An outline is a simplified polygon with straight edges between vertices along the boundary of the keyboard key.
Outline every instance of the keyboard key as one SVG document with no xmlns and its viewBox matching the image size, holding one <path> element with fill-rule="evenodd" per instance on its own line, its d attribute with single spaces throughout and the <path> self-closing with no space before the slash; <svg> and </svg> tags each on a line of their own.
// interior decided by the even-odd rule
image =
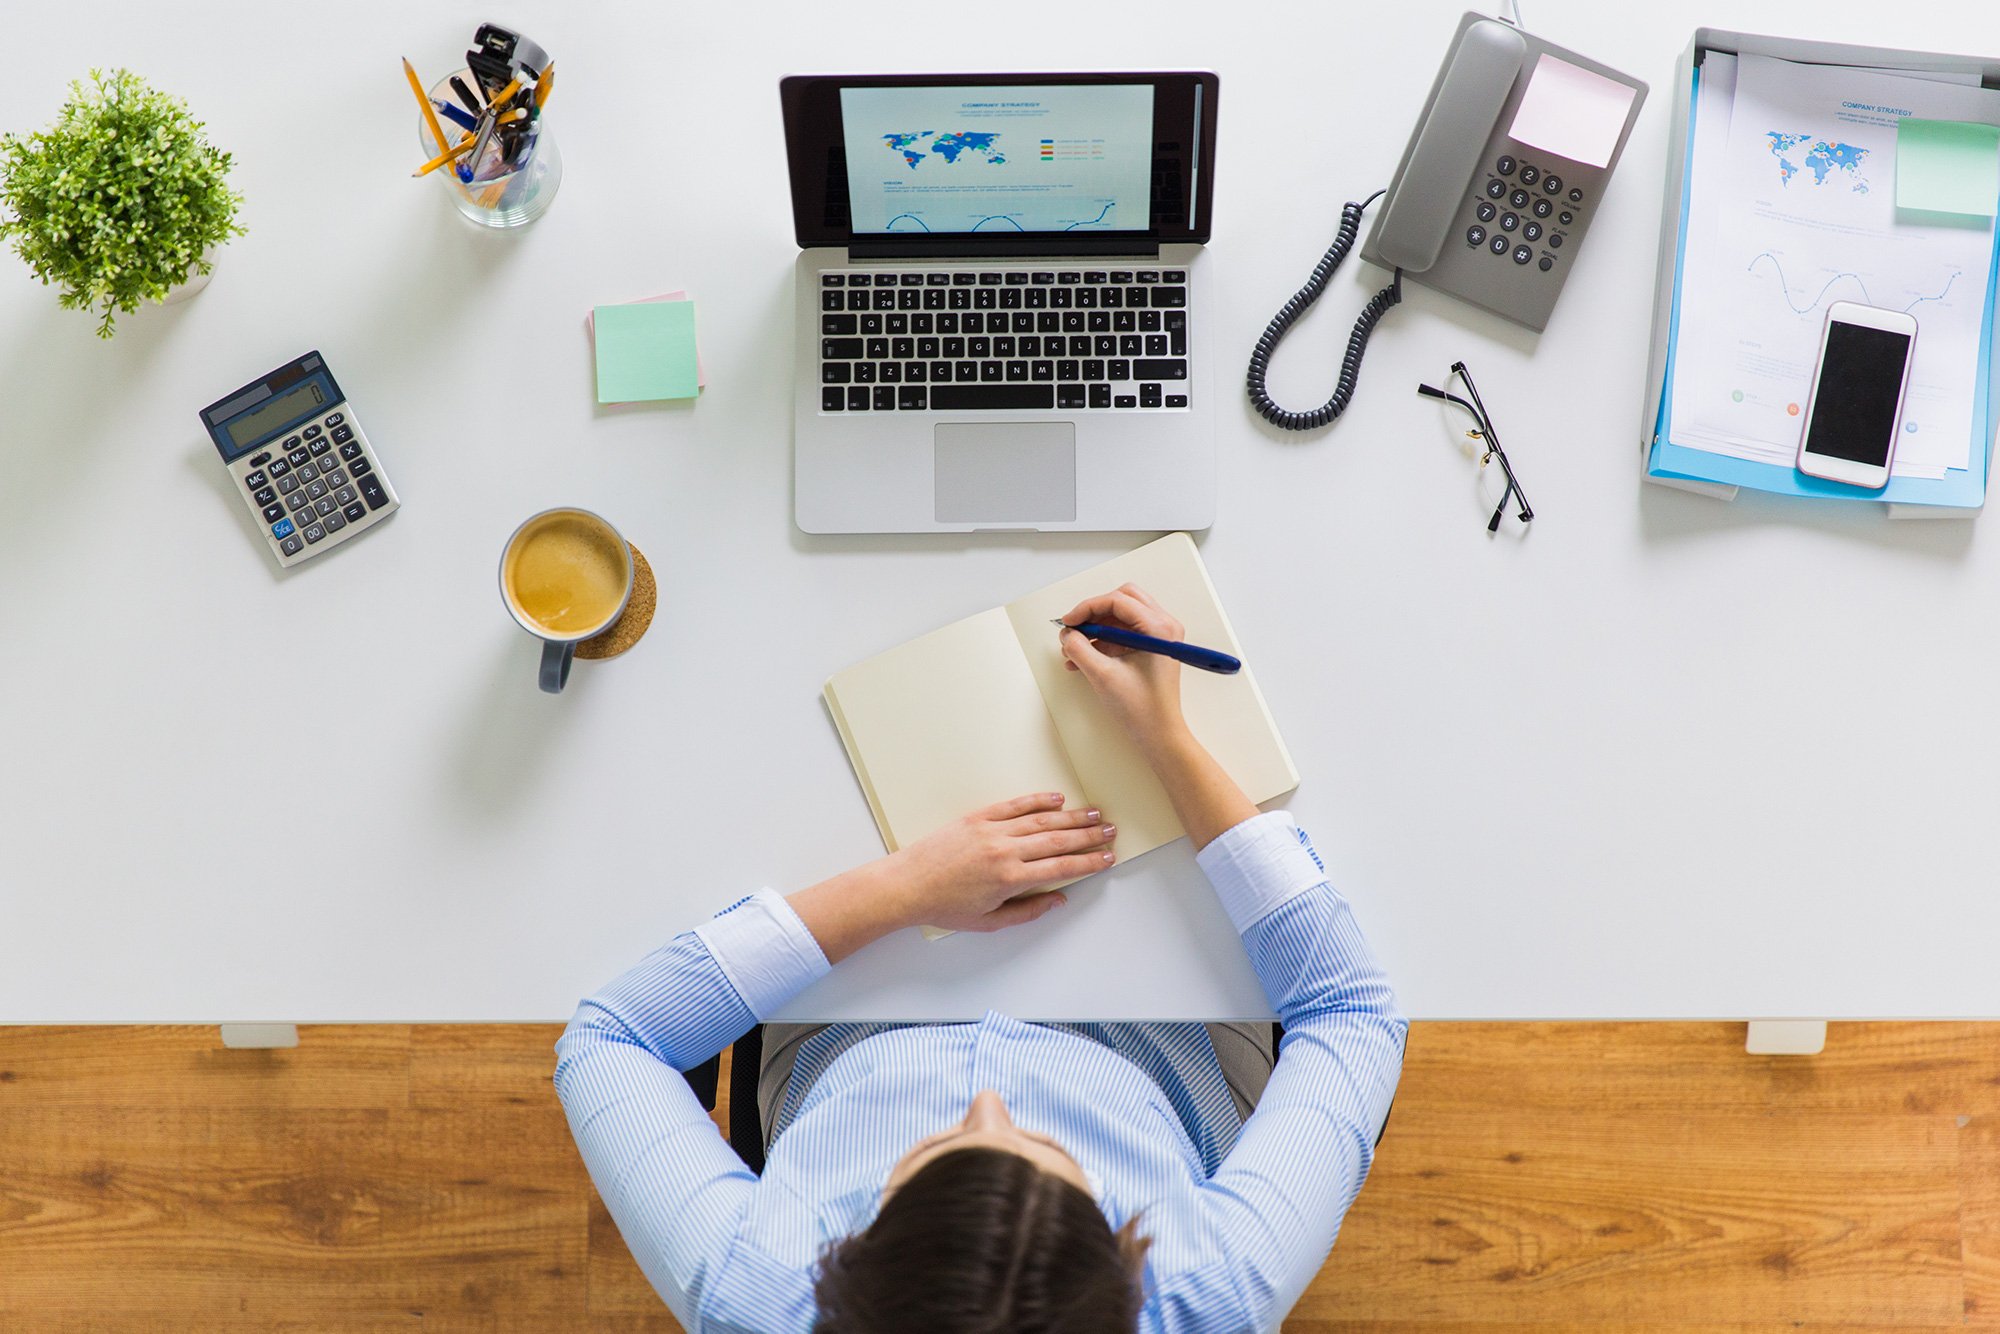
<svg viewBox="0 0 2000 1334">
<path fill-rule="evenodd" d="M 1101 359 L 1094 358 L 1081 361 L 1081 378 L 1094 381 L 1105 378 L 1105 362 Z"/>
<path fill-rule="evenodd" d="M 842 273 L 822 272 L 821 277 L 822 287 L 836 287 L 843 286 L 845 282 L 845 277 Z"/>
<path fill-rule="evenodd" d="M 359 486 L 361 496 L 370 510 L 377 510 L 388 504 L 389 500 L 386 490 L 383 486 L 379 477 L 371 474 L 360 481 Z"/>
<path fill-rule="evenodd" d="M 1093 349 L 1093 340 L 1087 335 L 1078 334 L 1070 337 L 1067 341 L 1067 351 L 1071 357 L 1081 357 L 1090 355 Z"/>
<path fill-rule="evenodd" d="M 244 477 L 244 483 L 247 488 L 253 490 L 265 487 L 269 481 L 266 475 L 261 469 L 251 472 Z"/>
<path fill-rule="evenodd" d="M 1005 282 L 1010 285 L 1025 285 L 1029 280 L 1029 275 L 1025 272 L 1007 272 L 1005 276 Z"/>
<path fill-rule="evenodd" d="M 976 283 L 976 275 L 968 272 L 959 272 L 952 274 L 953 287 L 970 287 Z"/>
<path fill-rule="evenodd" d="M 280 493 L 288 494 L 296 490 L 300 485 L 299 480 L 295 477 L 288 475 L 279 479 L 277 487 Z"/>
<path fill-rule="evenodd" d="M 1078 361 L 1073 359 L 1066 359 L 1056 362 L 1056 374 L 1058 379 L 1065 381 L 1072 381 L 1080 378 L 1080 366 Z"/>
<path fill-rule="evenodd" d="M 911 332 L 918 335 L 932 334 L 936 332 L 936 318 L 927 314 L 920 314 L 911 317 Z"/>
<path fill-rule="evenodd" d="M 1141 379 L 1174 380 L 1182 380 L 1187 378 L 1187 364 L 1185 360 L 1173 359 L 1145 359 L 1134 362 L 1134 374 Z"/>
<path fill-rule="evenodd" d="M 1052 333 L 1060 331 L 1061 327 L 1062 316 L 1053 311 L 1045 311 L 1036 316 L 1036 330 L 1041 333 Z"/>
<path fill-rule="evenodd" d="M 847 306 L 841 291 L 823 291 L 821 298 L 821 310 L 825 312 L 844 310 Z"/>
<path fill-rule="evenodd" d="M 253 495 L 253 500 L 260 505 L 269 505 L 276 500 L 277 493 L 275 487 L 267 485 L 258 489 Z"/>
<path fill-rule="evenodd" d="M 876 380 L 876 368 L 872 362 L 864 361 L 852 364 L 853 379 L 856 384 L 873 384 Z"/>
<path fill-rule="evenodd" d="M 1111 271 L 1108 276 L 1111 283 L 1122 285 L 1130 284 L 1133 280 L 1133 273 L 1129 271 Z"/>
<path fill-rule="evenodd" d="M 1141 283 L 1155 283 L 1160 281 L 1159 271 L 1137 271 L 1136 280 Z"/>
<path fill-rule="evenodd" d="M 294 476 L 301 482 L 312 482 L 318 475 L 317 465 L 310 463 L 295 470 Z"/>
<path fill-rule="evenodd" d="M 308 447 L 311 454 L 315 457 L 326 454 L 332 447 L 332 443 L 327 437 L 320 437 L 311 441 Z"/>
<path fill-rule="evenodd" d="M 1036 271 L 1031 274 L 1032 282 L 1039 285 L 1045 285 L 1054 282 L 1056 276 L 1053 272 L 1045 271 Z"/>
<path fill-rule="evenodd" d="M 287 463 L 293 468 L 299 468 L 309 462 L 310 454 L 305 448 L 301 447 L 291 451 L 287 456 Z"/>
<path fill-rule="evenodd" d="M 321 468 L 321 479 L 331 488 L 337 488 L 345 485 L 348 480 L 347 476 L 336 467 L 324 463 Z"/>
<path fill-rule="evenodd" d="M 926 387 L 919 385 L 904 385 L 897 392 L 897 409 L 902 410 L 923 410 L 926 406 Z"/>
<path fill-rule="evenodd" d="M 922 294 L 918 291 L 910 289 L 901 289 L 896 293 L 895 308 L 900 311 L 912 311 L 920 308 Z"/>
<path fill-rule="evenodd" d="M 878 365 L 878 378 L 880 382 L 895 384 L 901 382 L 901 362 L 889 361 Z"/>
<path fill-rule="evenodd" d="M 1179 270 L 1167 270 L 1162 273 L 1163 281 L 1174 284 L 1184 284 L 1186 280 L 1186 272 Z"/>
<path fill-rule="evenodd" d="M 295 526 L 290 518 L 282 518 L 273 524 L 271 530 L 274 538 L 282 539 L 291 535 L 295 530 Z"/>
<path fill-rule="evenodd" d="M 1045 382 L 1054 380 L 1054 363 L 1049 360 L 1036 360 L 1031 363 L 1031 379 L 1038 382 Z"/>
<path fill-rule="evenodd" d="M 1175 286 L 1160 286 L 1152 290 L 1151 306 L 1162 308 L 1177 308 L 1186 306 L 1187 291 L 1185 287 Z"/>
<path fill-rule="evenodd" d="M 302 433 L 303 438 L 309 441 L 322 434 L 322 428 L 316 423 L 306 427 Z"/>
<path fill-rule="evenodd" d="M 329 534 L 336 532 L 347 526 L 346 521 L 341 513 L 336 512 L 326 516 L 322 520 L 322 525 Z"/>
<path fill-rule="evenodd" d="M 903 363 L 903 377 L 906 382 L 912 382 L 921 383 L 927 381 L 927 363 L 919 360 Z"/>
<path fill-rule="evenodd" d="M 873 409 L 879 411 L 894 411 L 896 402 L 896 387 L 888 385 L 877 385 L 873 391 Z"/>
<path fill-rule="evenodd" d="M 1057 388 L 1057 407 L 1064 409 L 1078 409 L 1086 406 L 1086 390 L 1082 384 L 1063 384 Z"/>
<path fill-rule="evenodd" d="M 847 275 L 848 285 L 852 287 L 864 287 L 873 285 L 873 275 L 866 273 L 851 273 Z"/>
<path fill-rule="evenodd" d="M 943 310 L 947 303 L 947 296 L 944 290 L 933 288 L 926 288 L 922 295 L 921 309 L 928 311 L 934 311 Z"/>
<path fill-rule="evenodd" d="M 946 337 L 941 340 L 943 350 L 942 355 L 947 358 L 958 359 L 966 356 L 967 340 L 959 337 Z"/>
<path fill-rule="evenodd" d="M 281 544 L 281 549 L 285 556 L 297 555 L 303 548 L 303 541 L 294 534 L 285 538 Z"/>
<path fill-rule="evenodd" d="M 312 499 L 303 489 L 289 495 L 284 502 L 285 508 L 294 513 L 309 506 Z"/>
<path fill-rule="evenodd" d="M 1175 356 L 1187 356 L 1187 337 L 1184 329 L 1175 329 L 1168 334 L 1169 342 L 1169 354 Z"/>
<path fill-rule="evenodd" d="M 893 338 L 891 342 L 890 355 L 900 360 L 908 360 L 916 355 L 914 350 L 915 344 L 912 338 L 906 336 Z"/>
<path fill-rule="evenodd" d="M 950 310 L 969 310 L 972 305 L 971 289 L 954 286 L 950 291 L 947 304 Z"/>
<path fill-rule="evenodd" d="M 844 307 L 847 311 L 854 312 L 866 311 L 870 309 L 870 293 L 865 291 L 856 291 L 850 290 L 846 295 Z M 840 293 L 826 293 L 822 296 L 827 299 L 835 299 L 839 297 Z"/>
<path fill-rule="evenodd" d="M 358 522 L 363 518 L 366 512 L 365 507 L 358 501 L 344 508 L 343 515 L 348 522 Z"/>
<path fill-rule="evenodd" d="M 1040 287 L 1031 287 L 1024 293 L 1024 307 L 1031 310 L 1047 308 L 1049 301 L 1048 290 Z"/>
<path fill-rule="evenodd" d="M 973 305 L 975 309 L 982 310 L 996 309 L 998 305 L 998 289 L 982 287 L 974 290 L 974 298 Z"/>
<path fill-rule="evenodd" d="M 1058 287 L 1049 289 L 1049 304 L 1052 309 L 1067 309 L 1073 306 L 1073 289 Z"/>
<path fill-rule="evenodd" d="M 319 500 L 328 494 L 328 488 L 323 481 L 316 479 L 306 484 L 304 491 L 311 500 Z"/>
<path fill-rule="evenodd" d="M 1001 359 L 1009 359 L 1019 355 L 1016 346 L 1017 340 L 1011 336 L 1001 336 L 991 340 L 994 356 Z"/>
<path fill-rule="evenodd" d="M 935 360 L 930 363 L 929 378 L 933 383 L 950 381 L 952 377 L 952 363 L 947 361 Z"/>
<path fill-rule="evenodd" d="M 371 471 L 371 465 L 365 457 L 352 461 L 348 469 L 349 474 L 357 480 Z"/>
<path fill-rule="evenodd" d="M 891 335 L 903 335 L 910 333 L 909 322 L 913 317 L 909 315 L 898 313 L 885 317 L 884 324 L 887 333 Z"/>
<path fill-rule="evenodd" d="M 1182 310 L 1172 310 L 1164 313 L 1164 327 L 1169 330 L 1180 330 L 1185 329 L 1187 320 L 1186 312 Z M 1155 328 L 1160 326 L 1154 325 L 1146 327 Z"/>
<path fill-rule="evenodd" d="M 1098 290 L 1090 287 L 1080 287 L 1074 291 L 1074 303 L 1076 307 L 1084 309 L 1095 309 L 1097 305 Z"/>
<path fill-rule="evenodd" d="M 342 459 L 351 461 L 360 458 L 362 452 L 361 445 L 357 442 L 349 442 L 341 444 L 339 452 Z"/>
<path fill-rule="evenodd" d="M 987 383 L 1003 381 L 1004 377 L 1004 368 L 1002 363 L 996 360 L 988 360 L 979 362 L 979 380 Z"/>
<path fill-rule="evenodd" d="M 828 387 L 823 389 L 821 411 L 838 411 L 843 410 L 845 401 L 845 393 L 840 387 Z"/>
<path fill-rule="evenodd" d="M 923 275 L 915 272 L 906 272 L 895 276 L 900 287 L 919 287 L 923 285 Z"/>
<path fill-rule="evenodd" d="M 949 286 L 950 282 L 950 274 L 933 272 L 925 275 L 926 286 L 937 287 Z"/>
<path fill-rule="evenodd" d="M 262 512 L 264 520 L 268 523 L 275 523 L 285 518 L 286 511 L 282 505 L 272 503 L 264 506 Z"/>
<path fill-rule="evenodd" d="M 884 319 L 882 315 L 870 312 L 859 316 L 859 330 L 864 336 L 884 333 Z"/>
<path fill-rule="evenodd" d="M 857 358 L 864 355 L 871 360 L 880 360 L 889 356 L 889 340 L 885 337 L 873 337 L 865 340 L 865 352 L 854 352 L 846 354 L 851 357 Z"/>
<path fill-rule="evenodd" d="M 1129 307 L 1142 308 L 1148 305 L 1147 294 L 1148 288 L 1134 286 L 1125 288 L 1123 296 L 1124 304 Z"/>
<path fill-rule="evenodd" d="M 311 544 L 323 540 L 326 535 L 323 525 L 316 522 L 307 526 L 303 531 L 303 535 L 307 543 Z"/>
<path fill-rule="evenodd" d="M 1107 287 L 1099 293 L 1099 305 L 1104 308 L 1122 308 L 1124 304 L 1123 297 L 1123 289 L 1118 287 Z"/>
<path fill-rule="evenodd" d="M 1107 281 L 1107 273 L 1103 271 L 1085 271 L 1083 275 L 1083 281 L 1090 284 L 1101 284 Z"/>
<path fill-rule="evenodd" d="M 970 338 L 966 340 L 966 355 L 975 359 L 982 359 L 992 356 L 992 340 L 984 335 Z"/>
<path fill-rule="evenodd" d="M 1086 324 L 1085 315 L 1079 311 L 1071 311 L 1061 316 L 1061 326 L 1064 332 L 1074 333 L 1084 331 Z"/>
<path fill-rule="evenodd" d="M 878 289 L 872 294 L 871 308 L 876 311 L 890 311 L 897 308 L 898 295 L 895 290 L 885 289 Z"/>
<path fill-rule="evenodd" d="M 322 518 L 337 511 L 338 507 L 332 498 L 328 497 L 320 500 L 314 505 L 314 512 Z"/>
<path fill-rule="evenodd" d="M 1091 332 L 1100 333 L 1108 331 L 1111 327 L 1110 312 L 1098 310 L 1089 312 L 1086 321 L 1086 326 Z"/>
<path fill-rule="evenodd" d="M 828 385 L 835 385 L 847 383 L 851 380 L 851 369 L 846 363 L 830 362 L 821 365 L 822 383 Z"/>
<path fill-rule="evenodd" d="M 1022 308 L 1023 289 L 1009 287 L 1000 289 L 999 294 L 999 308 L 1013 310 Z"/>
<path fill-rule="evenodd" d="M 1123 359 L 1114 359 L 1107 362 L 1108 379 L 1115 381 L 1123 381 L 1131 378 L 1131 361 Z"/>
<path fill-rule="evenodd" d="M 1118 337 L 1118 355 L 1126 357 L 1136 357 L 1144 354 L 1144 336 L 1136 334 L 1125 334 Z"/>
<path fill-rule="evenodd" d="M 1128 332 L 1135 330 L 1138 326 L 1138 313 L 1128 310 L 1120 310 L 1113 312 L 1112 326 L 1115 331 Z"/>
<path fill-rule="evenodd" d="M 1055 277 L 1055 281 L 1064 284 L 1073 285 L 1081 281 L 1081 273 L 1077 271 L 1059 271 Z"/>
<path fill-rule="evenodd" d="M 1011 331 L 1017 334 L 1024 334 L 1033 332 L 1036 325 L 1037 316 L 1023 310 L 1010 316 L 1009 325 Z"/>
<path fill-rule="evenodd" d="M 1029 363 L 1023 360 L 1011 360 L 1005 363 L 1005 379 L 1009 382 L 1027 382 L 1029 378 Z"/>
<path fill-rule="evenodd" d="M 1088 395 L 1088 406 L 1094 409 L 1109 409 L 1112 404 L 1112 390 L 1109 384 L 1097 383 L 1089 386 Z"/>
<path fill-rule="evenodd" d="M 1136 395 L 1115 395 L 1114 406 L 1120 409 L 1127 409 L 1136 408 L 1138 401 Z"/>
<path fill-rule="evenodd" d="M 1164 406 L 1168 408 L 1186 408 L 1188 404 L 1188 396 L 1180 394 L 1170 394 L 1164 396 Z"/>
<path fill-rule="evenodd" d="M 1162 407 L 1162 386 L 1156 383 L 1147 383 L 1140 386 L 1140 402 L 1142 407 Z"/>
<path fill-rule="evenodd" d="M 968 385 L 932 385 L 929 395 L 929 408 L 939 411 L 1015 409 L 1045 409 L 1054 406 L 1052 386 L 1044 384 L 984 384 Z"/>
<path fill-rule="evenodd" d="M 1139 312 L 1138 327 L 1143 332 L 1154 332 L 1162 329 L 1162 312 L 1152 309 L 1148 309 Z"/>
<path fill-rule="evenodd" d="M 359 498 L 354 487 L 350 485 L 339 487 L 334 493 L 333 498 L 337 505 L 344 506 L 352 503 Z"/>
</svg>

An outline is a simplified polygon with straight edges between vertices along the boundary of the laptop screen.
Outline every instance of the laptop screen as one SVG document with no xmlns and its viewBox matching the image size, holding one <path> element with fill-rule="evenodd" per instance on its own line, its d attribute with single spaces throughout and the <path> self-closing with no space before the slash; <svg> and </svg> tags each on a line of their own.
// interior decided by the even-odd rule
<svg viewBox="0 0 2000 1334">
<path fill-rule="evenodd" d="M 801 246 L 910 245 L 970 254 L 1036 245 L 1116 245 L 1119 240 L 1202 241 L 1208 239 L 1217 81 L 1211 73 L 1137 73 L 854 76 L 792 76 L 781 83 L 797 236 Z"/>
</svg>

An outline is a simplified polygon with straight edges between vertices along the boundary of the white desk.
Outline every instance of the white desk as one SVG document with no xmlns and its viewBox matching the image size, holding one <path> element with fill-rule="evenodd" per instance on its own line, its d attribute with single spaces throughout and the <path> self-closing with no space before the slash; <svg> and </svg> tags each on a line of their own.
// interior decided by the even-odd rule
<svg viewBox="0 0 2000 1334">
<path fill-rule="evenodd" d="M 870 3 L 836 6 L 522 5 L 509 12 L 561 66 L 550 116 L 568 171 L 552 211 L 519 235 L 482 234 L 421 181 L 401 54 L 440 74 L 475 24 L 377 0 L 326 10 L 210 5 L 211 22 L 127 2 L 23 10 L 0 94 L 0 125 L 22 131 L 52 119 L 69 76 L 124 63 L 189 99 L 236 161 L 248 228 L 192 303 L 124 318 L 114 342 L 0 259 L 0 1020 L 549 1020 L 668 936 L 759 884 L 794 888 L 880 851 L 817 689 L 832 669 L 1132 546 L 1142 537 L 810 539 L 790 524 L 790 229 L 775 80 L 791 70 L 1210 66 L 1222 74 L 1216 257 L 1223 348 L 1220 518 L 1201 546 L 1305 780 L 1293 800 L 1418 1017 L 1999 1015 L 2000 864 L 1989 829 L 2000 647 L 2000 549 L 1981 523 L 1889 523 L 1873 508 L 1704 499 L 1641 486 L 1636 451 L 1672 65 L 1697 21 L 1939 50 L 1978 40 L 1943 8 L 1740 2 L 1729 14 L 1528 0 L 1535 28 L 1652 83 L 1654 92 L 1550 330 L 1539 340 L 1417 288 L 1377 335 L 1351 415 L 1318 436 L 1271 433 L 1240 403 L 1240 357 L 1326 245 L 1339 205 L 1385 183 L 1460 11 L 1442 0 L 1369 9 L 1025 3 L 963 19 Z M 1116 869 L 1049 921 L 994 937 L 884 941 L 793 1005 L 804 1015 L 1250 1016 L 1263 999 L 1182 844 Z M 281 577 L 228 484 L 195 410 L 251 377 L 316 346 L 349 392 L 406 506 L 383 530 Z M 580 664 L 565 696 L 535 691 L 535 644 L 505 616 L 493 584 L 499 546 L 523 515 L 563 502 L 596 508 L 625 528 L 661 575 L 660 613 L 644 643 L 621 661 Z M 597 409 L 582 319 L 590 306 L 688 287 L 711 383 L 698 405 Z M 1461 356 L 1473 366 L 1540 517 L 1492 537 L 1457 421 L 1412 391 Z M 1325 305 L 1279 355 L 1273 390 L 1299 407 L 1324 398 L 1352 316 L 1383 275 L 1351 260 Z M 1842 707 L 1854 689 L 1884 701 L 1873 724 Z"/>
</svg>

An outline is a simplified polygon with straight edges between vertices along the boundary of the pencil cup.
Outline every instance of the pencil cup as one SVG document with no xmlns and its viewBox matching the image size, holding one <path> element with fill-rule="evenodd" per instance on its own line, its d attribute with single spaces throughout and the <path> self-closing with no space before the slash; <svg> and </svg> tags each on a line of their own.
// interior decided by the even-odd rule
<svg viewBox="0 0 2000 1334">
<path fill-rule="evenodd" d="M 465 217 L 485 227 L 504 228 L 527 225 L 547 210 L 559 187 L 562 173 L 561 158 L 547 127 L 546 117 L 536 116 L 512 159 L 504 154 L 500 135 L 494 134 L 478 162 L 471 164 L 471 181 L 463 180 L 452 163 L 430 172 L 450 191 L 454 205 Z M 477 86 L 470 70 L 461 68 L 431 88 L 432 101 L 461 107 L 451 86 L 454 76 L 468 86 Z M 427 162 L 449 146 L 437 144 L 425 119 L 419 115 L 417 128 L 420 148 Z M 462 131 L 456 124 L 444 119 L 446 135 L 455 140 Z"/>
</svg>

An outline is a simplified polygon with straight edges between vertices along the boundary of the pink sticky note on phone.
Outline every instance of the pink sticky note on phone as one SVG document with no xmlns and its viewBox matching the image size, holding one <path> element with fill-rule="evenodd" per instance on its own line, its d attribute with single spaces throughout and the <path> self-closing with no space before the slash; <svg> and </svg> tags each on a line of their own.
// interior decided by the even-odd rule
<svg viewBox="0 0 2000 1334">
<path fill-rule="evenodd" d="M 688 300 L 685 290 L 677 290 L 651 297 L 641 299 L 630 304 L 645 304 Z M 697 381 L 699 386 L 705 387 L 705 369 L 697 352 Z M 594 309 L 586 315 L 586 330 L 594 342 Z"/>
</svg>

